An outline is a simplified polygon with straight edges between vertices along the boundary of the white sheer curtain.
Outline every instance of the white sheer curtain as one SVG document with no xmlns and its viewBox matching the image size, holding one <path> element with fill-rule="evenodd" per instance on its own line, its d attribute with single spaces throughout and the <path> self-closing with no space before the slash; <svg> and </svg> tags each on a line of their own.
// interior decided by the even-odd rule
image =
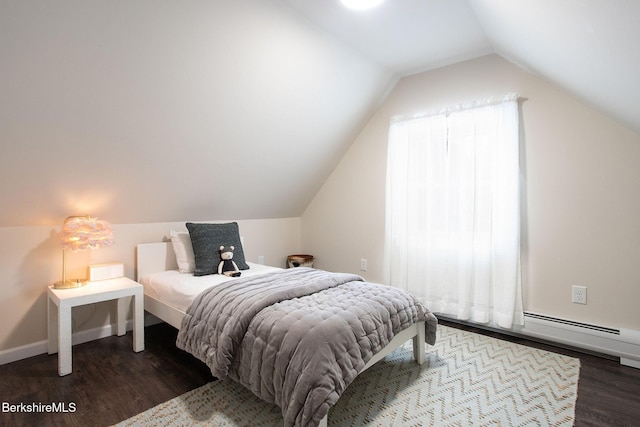
<svg viewBox="0 0 640 427">
<path fill-rule="evenodd" d="M 523 323 L 520 270 L 519 135 L 517 94 L 511 94 L 499 100 L 485 100 L 470 106 L 459 106 L 440 113 L 408 117 L 393 117 L 389 132 L 387 176 L 385 269 L 387 283 L 407 289 L 422 300 L 432 311 L 462 320 L 496 325 L 506 328 Z"/>
</svg>

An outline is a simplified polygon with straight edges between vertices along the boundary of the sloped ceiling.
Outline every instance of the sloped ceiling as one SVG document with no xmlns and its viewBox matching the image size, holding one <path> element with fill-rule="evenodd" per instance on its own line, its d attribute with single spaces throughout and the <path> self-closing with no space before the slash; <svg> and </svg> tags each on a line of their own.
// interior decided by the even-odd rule
<svg viewBox="0 0 640 427">
<path fill-rule="evenodd" d="M 628 0 L 419 0 L 385 0 L 379 7 L 357 14 L 340 6 L 339 0 L 283 0 L 311 21 L 401 76 L 408 75 L 489 53 L 497 53 L 517 65 L 558 85 L 586 103 L 640 133 L 640 86 L 637 82 L 640 75 L 640 1 Z"/>
<path fill-rule="evenodd" d="M 0 226 L 60 224 L 67 215 L 90 213 L 115 223 L 129 223 L 195 220 L 266 218 L 299 216 L 393 81 L 392 73 L 302 21 L 294 12 L 276 1 L 215 1 L 123 0 L 92 2 L 68 0 L 9 0 L 0 2 L 0 135 L 1 141 Z"/>
<path fill-rule="evenodd" d="M 151 0 L 92 2 L 73 0 L 7 0 L 0 3 L 0 196 L 0 226 L 59 225 L 67 215 L 90 213 L 117 223 L 300 216 L 366 120 L 400 77 L 495 52 L 558 85 L 636 131 L 640 131 L 640 52 L 635 45 L 640 38 L 640 2 L 585 0 L 387 0 L 376 9 L 360 13 L 345 10 L 337 0 L 303 0 L 187 1 Z"/>
<path fill-rule="evenodd" d="M 634 131 L 640 133 L 640 47 L 640 1 L 628 0 L 601 1 L 597 0 L 526 0 L 522 1 L 496 0 L 469 0 L 477 18 L 497 53 L 514 63 L 556 84 L 594 108 L 608 115 Z"/>
<path fill-rule="evenodd" d="M 282 0 L 309 20 L 383 66 L 400 75 L 408 75 L 495 52 L 472 9 L 466 0 L 384 0 L 377 8 L 356 12 L 344 7 L 339 0 Z"/>
</svg>

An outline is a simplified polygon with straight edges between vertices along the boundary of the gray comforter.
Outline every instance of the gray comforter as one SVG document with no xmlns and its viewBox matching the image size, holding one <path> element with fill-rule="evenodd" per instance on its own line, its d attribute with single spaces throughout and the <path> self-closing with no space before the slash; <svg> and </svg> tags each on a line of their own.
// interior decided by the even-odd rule
<svg viewBox="0 0 640 427">
<path fill-rule="evenodd" d="M 366 283 L 359 276 L 305 268 L 295 268 L 257 276 L 235 279 L 211 288 L 197 296 L 187 311 L 177 338 L 177 346 L 206 363 L 215 377 L 222 379 L 228 377 L 242 384 L 263 400 L 276 404 L 282 409 L 285 426 L 317 425 L 371 357 L 389 343 L 394 335 L 417 321 L 427 321 L 426 342 L 434 344 L 437 318 L 411 295 L 397 288 Z"/>
</svg>

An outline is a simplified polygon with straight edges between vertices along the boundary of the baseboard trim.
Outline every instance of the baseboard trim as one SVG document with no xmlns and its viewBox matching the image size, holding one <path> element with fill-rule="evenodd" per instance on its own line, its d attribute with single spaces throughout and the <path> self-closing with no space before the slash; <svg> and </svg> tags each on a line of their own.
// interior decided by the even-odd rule
<svg viewBox="0 0 640 427">
<path fill-rule="evenodd" d="M 604 355 L 619 358 L 621 364 L 640 369 L 640 331 L 628 329 L 618 329 L 584 324 L 563 319 L 556 319 L 546 316 L 531 313 L 525 316 L 525 323 L 523 327 L 518 326 L 509 330 L 480 324 L 465 322 L 443 316 L 438 316 L 442 319 L 502 333 L 528 337 L 552 344 L 556 344 L 598 355 Z M 0 365 L 3 365 L 49 352 L 47 339 L 33 343 L 6 350 L 0 351 Z M 117 324 L 112 324 L 72 334 L 72 344 L 76 345 L 111 336 L 117 334 Z M 148 326 L 162 322 L 154 316 L 145 312 L 145 325 Z M 133 327 L 133 320 L 127 320 L 126 330 L 131 331 Z"/>
<path fill-rule="evenodd" d="M 48 351 L 48 344 L 47 340 L 43 340 L 34 343 L 13 348 L 6 350 L 0 351 L 0 365 L 2 365 L 25 359 L 45 353 Z"/>
<path fill-rule="evenodd" d="M 43 340 L 34 343 L 6 350 L 0 351 L 0 365 L 3 365 L 31 357 L 48 353 L 48 340 Z M 117 325 L 116 323 L 100 327 L 74 333 L 72 336 L 72 345 L 76 345 L 111 336 L 117 334 Z M 128 320 L 126 326 L 126 330 L 130 332 L 133 328 L 133 320 Z"/>
</svg>

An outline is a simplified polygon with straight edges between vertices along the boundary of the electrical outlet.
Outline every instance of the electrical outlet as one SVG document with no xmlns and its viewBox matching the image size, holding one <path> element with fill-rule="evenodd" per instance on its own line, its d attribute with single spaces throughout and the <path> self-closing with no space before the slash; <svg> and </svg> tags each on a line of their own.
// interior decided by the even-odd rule
<svg viewBox="0 0 640 427">
<path fill-rule="evenodd" d="M 360 262 L 360 271 L 367 271 L 368 263 L 367 264 L 367 259 L 361 259 Z"/>
<path fill-rule="evenodd" d="M 587 288 L 583 286 L 572 286 L 572 303 L 581 304 L 587 304 Z"/>
<path fill-rule="evenodd" d="M 258 256 L 258 264 L 264 264 L 264 257 L 265 256 L 262 255 Z"/>
</svg>

